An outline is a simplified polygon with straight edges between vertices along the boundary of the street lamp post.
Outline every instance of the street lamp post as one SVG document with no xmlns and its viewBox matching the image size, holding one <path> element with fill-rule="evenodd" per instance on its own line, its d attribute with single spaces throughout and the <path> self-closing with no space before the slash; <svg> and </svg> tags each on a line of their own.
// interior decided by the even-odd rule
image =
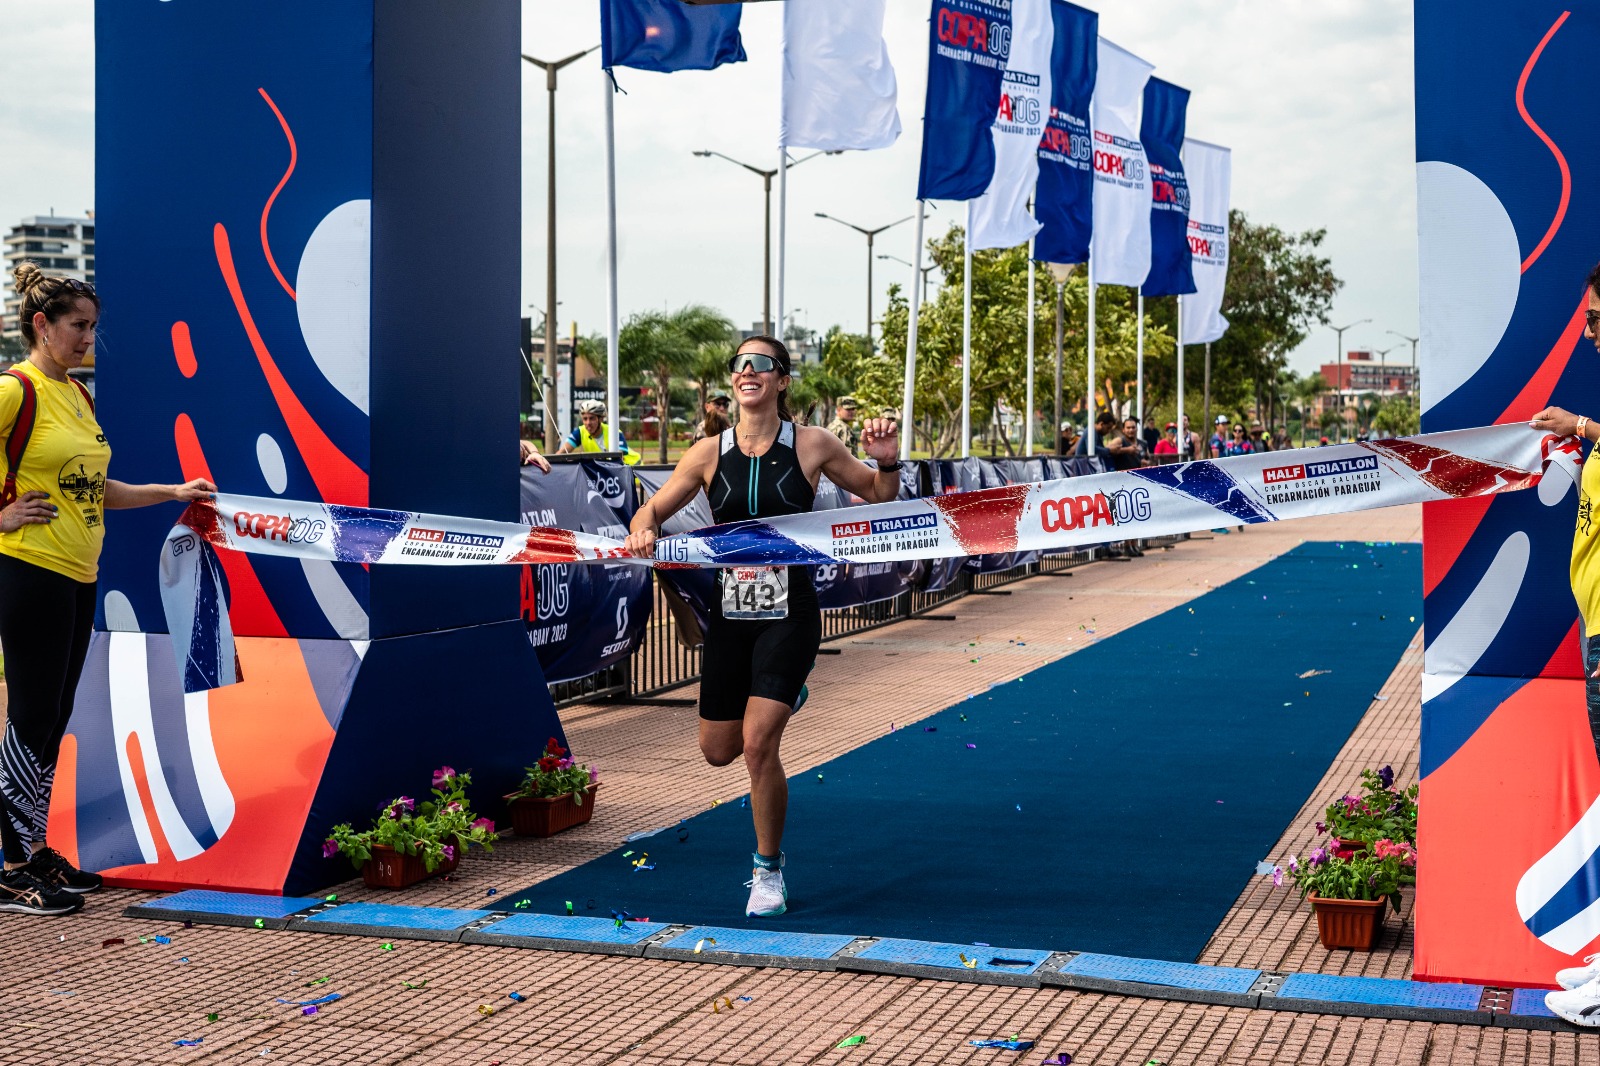
<svg viewBox="0 0 1600 1066">
<path fill-rule="evenodd" d="M 779 172 L 777 168 L 765 169 L 748 164 L 714 150 L 694 150 L 693 155 L 704 158 L 717 157 L 734 164 L 761 177 L 763 181 L 765 203 L 763 297 L 763 333 L 773 336 L 773 322 L 771 306 L 772 287 L 771 280 L 772 248 L 772 180 Z M 784 169 L 791 169 L 818 156 L 841 154 L 837 151 L 820 151 L 801 159 L 787 161 Z"/>
<path fill-rule="evenodd" d="M 928 299 L 928 285 L 930 273 L 939 268 L 936 263 L 920 268 L 922 280 L 922 302 L 926 303 Z M 913 263 L 900 257 L 885 253 L 879 253 L 877 259 L 893 261 L 917 269 Z"/>
<path fill-rule="evenodd" d="M 1344 414 L 1345 408 L 1343 394 L 1343 357 L 1342 334 L 1346 331 L 1362 324 L 1370 323 L 1372 319 L 1366 318 L 1341 327 L 1332 327 L 1336 335 L 1336 354 L 1337 364 L 1335 388 L 1338 397 L 1339 439 L 1341 443 L 1344 429 Z"/>
<path fill-rule="evenodd" d="M 553 310 L 557 305 L 556 260 L 556 96 L 558 71 L 598 49 L 597 45 L 556 61 L 544 61 L 524 54 L 521 58 L 546 72 L 548 103 L 547 250 L 547 297 L 545 307 Z M 553 314 L 547 314 L 545 324 L 545 380 L 542 392 L 545 397 L 545 449 L 553 454 L 560 444 L 553 399 L 557 377 L 557 344 Z M 617 412 L 609 412 L 611 419 L 617 418 Z"/>
<path fill-rule="evenodd" d="M 858 226 L 822 212 L 815 212 L 816 217 L 833 221 L 852 229 L 864 235 L 867 240 L 867 312 L 866 333 L 870 352 L 876 354 L 872 331 L 873 283 L 873 261 L 874 257 L 873 246 L 876 235 L 917 216 L 907 216 L 886 225 L 871 229 Z"/>
<path fill-rule="evenodd" d="M 1420 338 L 1406 335 L 1393 330 L 1387 330 L 1388 333 L 1410 343 L 1411 347 L 1411 384 L 1412 390 L 1416 391 L 1417 347 Z"/>
<path fill-rule="evenodd" d="M 1055 352 L 1054 407 L 1053 430 L 1055 437 L 1055 454 L 1063 455 L 1061 427 L 1064 401 L 1063 394 L 1064 332 L 1065 312 L 1064 289 L 1076 265 L 1071 264 L 1046 263 L 1047 268 L 1056 284 Z"/>
</svg>

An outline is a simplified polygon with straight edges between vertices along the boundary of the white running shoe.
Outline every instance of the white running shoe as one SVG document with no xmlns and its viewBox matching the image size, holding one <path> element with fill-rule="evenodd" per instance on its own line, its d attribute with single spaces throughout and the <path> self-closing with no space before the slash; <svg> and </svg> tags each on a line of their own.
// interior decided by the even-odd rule
<svg viewBox="0 0 1600 1066">
<path fill-rule="evenodd" d="M 1600 1028 L 1600 977 L 1575 989 L 1563 991 L 1551 991 L 1545 998 L 1546 1007 L 1568 1022 L 1581 1027 Z"/>
<path fill-rule="evenodd" d="M 1579 988 L 1600 976 L 1600 953 L 1585 957 L 1584 961 L 1587 965 L 1559 970 L 1554 977 L 1564 990 L 1573 990 Z"/>
<path fill-rule="evenodd" d="M 787 892 L 781 870 L 756 868 L 751 881 L 746 883 L 751 890 L 746 909 L 747 917 L 774 917 L 786 913 Z"/>
</svg>

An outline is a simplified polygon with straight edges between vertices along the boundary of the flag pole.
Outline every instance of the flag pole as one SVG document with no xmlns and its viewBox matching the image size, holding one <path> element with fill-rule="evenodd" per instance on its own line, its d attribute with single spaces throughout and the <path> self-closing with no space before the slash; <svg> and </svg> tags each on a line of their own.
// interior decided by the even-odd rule
<svg viewBox="0 0 1600 1066">
<path fill-rule="evenodd" d="M 1183 304 L 1181 294 L 1177 299 L 1176 334 L 1177 368 L 1177 410 L 1175 419 L 1179 428 L 1179 460 L 1198 458 L 1189 453 L 1190 434 L 1185 425 L 1185 387 L 1185 351 L 1183 329 Z"/>
<path fill-rule="evenodd" d="M 1094 458 L 1096 444 L 1094 423 L 1097 414 L 1095 400 L 1096 354 L 1096 285 L 1094 273 L 1094 258 L 1091 252 L 1087 266 L 1087 282 L 1088 298 L 1087 315 L 1088 321 L 1087 344 L 1087 411 L 1084 435 L 1085 443 L 1084 456 Z"/>
<path fill-rule="evenodd" d="M 900 457 L 902 461 L 911 459 L 914 433 L 913 405 L 921 295 L 920 282 L 924 249 L 925 201 L 918 199 L 915 230 L 915 249 L 910 287 L 909 314 L 900 431 Z"/>
<path fill-rule="evenodd" d="M 619 451 L 621 417 L 620 406 L 618 256 L 614 105 L 615 88 L 610 70 L 603 70 L 605 107 L 605 152 L 607 211 L 607 331 L 606 373 L 607 407 L 605 450 Z M 546 314 L 552 314 L 555 309 L 549 308 Z"/>
<path fill-rule="evenodd" d="M 787 146 L 780 143 L 778 165 L 778 207 L 777 278 L 776 288 L 777 302 L 775 323 L 776 335 L 780 340 L 784 340 L 786 266 L 787 196 L 787 175 L 788 169 Z"/>
<path fill-rule="evenodd" d="M 971 362 L 972 298 L 973 284 L 972 280 L 973 252 L 971 245 L 973 221 L 972 200 L 966 202 L 964 245 L 963 339 L 962 406 L 961 425 L 962 429 L 961 454 L 962 459 L 970 457 L 971 431 Z"/>
<path fill-rule="evenodd" d="M 1145 319 L 1144 296 L 1141 288 L 1137 296 L 1136 369 L 1136 415 L 1138 422 L 1138 432 L 1142 435 L 1144 423 L 1145 379 L 1144 365 L 1145 343 Z"/>
<path fill-rule="evenodd" d="M 1034 453 L 1035 334 L 1036 288 L 1036 264 L 1034 258 L 1034 238 L 1030 238 L 1028 245 L 1028 287 L 1027 294 L 1028 306 L 1027 329 L 1026 395 L 1024 416 L 1025 428 L 1025 456 L 1031 457 Z"/>
</svg>

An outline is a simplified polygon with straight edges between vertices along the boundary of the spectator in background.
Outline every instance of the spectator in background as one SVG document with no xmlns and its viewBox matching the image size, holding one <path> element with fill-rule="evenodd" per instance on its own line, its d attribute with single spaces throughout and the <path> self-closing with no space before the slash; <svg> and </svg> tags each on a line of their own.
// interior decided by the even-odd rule
<svg viewBox="0 0 1600 1066">
<path fill-rule="evenodd" d="M 558 454 L 567 454 L 577 452 L 602 452 L 609 434 L 609 428 L 604 422 L 606 404 L 597 400 L 586 400 L 579 403 L 580 424 L 574 428 L 563 443 Z M 623 454 L 625 463 L 629 465 L 637 465 L 643 457 L 631 448 L 619 428 L 615 435 L 615 450 Z"/>
<path fill-rule="evenodd" d="M 1178 455 L 1177 426 L 1176 422 L 1168 422 L 1164 436 L 1154 445 L 1153 454 L 1158 462 L 1165 463 L 1176 461 Z"/>
<path fill-rule="evenodd" d="M 1154 416 L 1147 414 L 1144 419 L 1144 423 L 1141 434 L 1141 438 L 1147 455 L 1153 455 L 1156 447 L 1162 438 L 1162 434 L 1157 428 Z"/>
<path fill-rule="evenodd" d="M 1223 445 L 1222 455 L 1227 456 L 1235 456 L 1253 454 L 1253 447 L 1245 427 L 1242 423 L 1233 426 L 1232 438 Z"/>
<path fill-rule="evenodd" d="M 1060 424 L 1058 435 L 1058 455 L 1070 456 L 1075 454 L 1079 438 L 1075 424 L 1069 421 L 1065 421 Z"/>
<path fill-rule="evenodd" d="M 1250 445 L 1254 454 L 1260 454 L 1272 451 L 1274 447 L 1264 438 L 1264 426 L 1257 424 L 1250 429 Z"/>
<path fill-rule="evenodd" d="M 1121 447 L 1113 447 L 1108 443 L 1108 449 L 1111 450 L 1116 469 L 1123 470 L 1150 465 L 1150 457 L 1139 434 L 1139 425 L 1135 418 L 1129 417 L 1124 420 L 1119 438 Z"/>
<path fill-rule="evenodd" d="M 1277 451 L 1287 450 L 1293 447 L 1293 442 L 1285 426 L 1281 426 L 1276 429 L 1272 435 L 1272 450 Z"/>
<path fill-rule="evenodd" d="M 1184 436 L 1187 438 L 1187 447 L 1182 456 L 1185 461 L 1191 461 L 1200 458 L 1201 454 L 1200 449 L 1201 443 L 1199 435 L 1192 430 L 1189 417 L 1185 414 L 1182 418 Z"/>
<path fill-rule="evenodd" d="M 703 418 L 701 423 L 697 425 L 692 440 L 697 441 L 709 436 L 717 436 L 732 425 L 729 417 L 730 397 L 725 393 L 718 392 L 710 396 L 704 406 Z"/>
<path fill-rule="evenodd" d="M 853 457 L 859 457 L 860 431 L 853 425 L 859 404 L 854 397 L 846 396 L 837 400 L 835 419 L 827 426 L 827 431 L 835 436 L 844 444 Z"/>
<path fill-rule="evenodd" d="M 1099 468 L 1102 472 L 1116 469 L 1113 456 L 1107 444 L 1109 438 L 1116 437 L 1114 417 L 1108 412 L 1103 412 L 1096 417 L 1094 427 L 1095 445 L 1091 456 L 1099 463 Z M 1091 457 L 1088 447 L 1088 433 L 1078 439 L 1072 454 L 1076 456 Z"/>
<path fill-rule="evenodd" d="M 1228 415 L 1220 414 L 1215 418 L 1215 428 L 1209 443 L 1210 447 L 1209 455 L 1213 458 L 1224 456 L 1230 440 L 1230 427 Z"/>
</svg>

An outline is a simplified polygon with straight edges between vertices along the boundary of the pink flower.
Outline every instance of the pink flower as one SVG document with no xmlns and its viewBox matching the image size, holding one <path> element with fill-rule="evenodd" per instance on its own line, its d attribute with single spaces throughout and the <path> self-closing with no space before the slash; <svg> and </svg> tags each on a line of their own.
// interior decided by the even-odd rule
<svg viewBox="0 0 1600 1066">
<path fill-rule="evenodd" d="M 452 801 L 445 807 L 446 811 L 450 811 L 452 812 L 462 810 L 462 804 L 457 801 Z"/>
<path fill-rule="evenodd" d="M 569 769 L 573 764 L 573 760 L 570 756 L 562 758 L 557 761 L 557 767 L 560 769 Z"/>
<path fill-rule="evenodd" d="M 322 849 L 322 854 L 325 859 L 331 857 L 340 851 L 340 846 L 333 838 L 329 838 L 324 843 Z"/>
<path fill-rule="evenodd" d="M 597 769 L 592 765 L 588 767 L 588 773 L 591 784 L 597 782 L 598 778 Z"/>
<path fill-rule="evenodd" d="M 1275 887 L 1282 887 L 1284 876 L 1284 872 L 1282 868 L 1278 867 L 1274 867 L 1272 873 L 1272 881 Z"/>
<path fill-rule="evenodd" d="M 495 823 L 490 819 L 483 817 L 475 820 L 472 824 L 472 828 L 477 829 L 482 829 L 490 833 L 495 832 Z"/>
<path fill-rule="evenodd" d="M 452 860 L 455 856 L 456 848 L 451 845 L 444 845 L 442 848 L 442 852 L 443 858 L 447 861 Z"/>
<path fill-rule="evenodd" d="M 456 771 L 451 767 L 446 765 L 433 772 L 432 783 L 433 787 L 437 788 L 441 788 L 447 785 L 456 775 Z"/>
<path fill-rule="evenodd" d="M 1328 829 L 1327 825 L 1321 821 L 1315 822 L 1315 830 L 1318 835 L 1322 835 L 1327 833 Z"/>
</svg>

